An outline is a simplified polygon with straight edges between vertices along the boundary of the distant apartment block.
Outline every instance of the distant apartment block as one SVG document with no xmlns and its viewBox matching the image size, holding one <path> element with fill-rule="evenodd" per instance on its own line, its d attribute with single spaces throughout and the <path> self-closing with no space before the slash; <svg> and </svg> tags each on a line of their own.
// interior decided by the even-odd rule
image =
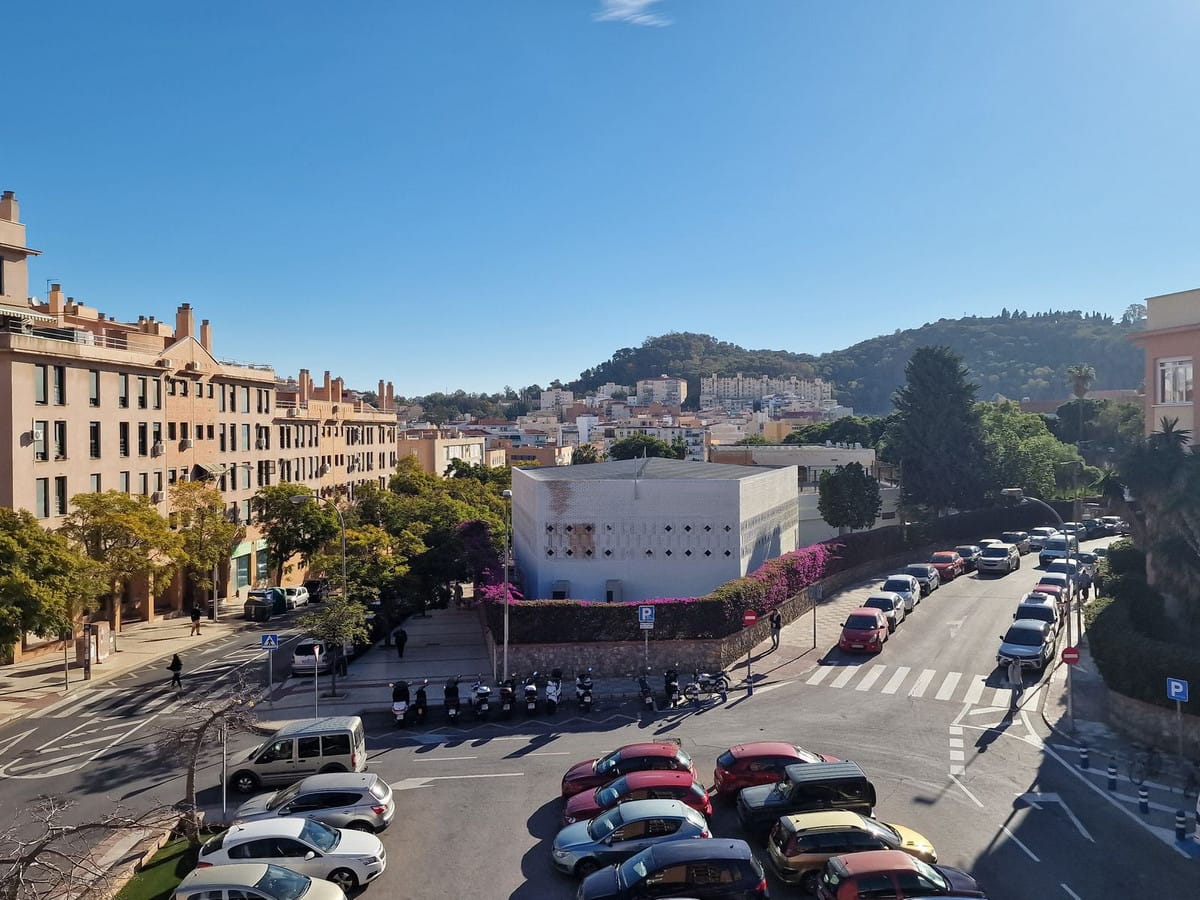
<svg viewBox="0 0 1200 900">
<path fill-rule="evenodd" d="M 643 379 L 638 381 L 636 387 L 637 400 L 640 405 L 647 406 L 655 404 L 671 407 L 680 407 L 687 398 L 687 383 L 685 379 L 663 375 L 656 378 Z"/>
<path fill-rule="evenodd" d="M 469 436 L 455 428 L 432 428 L 428 429 L 411 429 L 401 432 L 397 444 L 398 455 L 415 457 L 425 472 L 442 477 L 455 459 L 471 465 L 484 465 L 486 438 L 479 436 Z"/>
<path fill-rule="evenodd" d="M 739 373 L 733 376 L 709 376 L 700 378 L 700 408 L 721 407 L 729 410 L 744 409 L 768 397 L 776 396 L 816 408 L 833 400 L 833 385 L 821 379 L 803 379 L 793 376 L 786 378 L 744 376 Z"/>
<path fill-rule="evenodd" d="M 1144 330 L 1131 336 L 1131 340 L 1145 350 L 1145 434 L 1159 430 L 1163 419 L 1177 420 L 1177 427 L 1189 431 L 1193 445 L 1196 439 L 1195 429 L 1197 421 L 1194 390 L 1194 367 L 1196 358 L 1200 355 L 1200 288 L 1147 298 L 1147 319 Z"/>
<path fill-rule="evenodd" d="M 574 402 L 574 396 L 572 391 L 561 389 L 550 389 L 541 391 L 539 407 L 542 410 L 557 410 L 567 406 L 571 406 Z"/>
<path fill-rule="evenodd" d="M 687 459 L 703 462 L 708 460 L 709 433 L 707 428 L 701 427 L 692 428 L 680 426 L 657 426 L 641 424 L 616 424 L 609 426 L 602 426 L 596 430 L 602 433 L 605 440 L 606 449 L 616 442 L 637 435 L 649 435 L 670 444 L 681 439 L 687 447 L 688 452 Z"/>
</svg>

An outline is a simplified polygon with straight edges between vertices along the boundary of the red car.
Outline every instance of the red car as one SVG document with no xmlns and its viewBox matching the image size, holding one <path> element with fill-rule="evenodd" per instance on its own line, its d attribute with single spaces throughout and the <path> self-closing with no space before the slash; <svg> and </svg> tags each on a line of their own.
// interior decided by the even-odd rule
<svg viewBox="0 0 1200 900">
<path fill-rule="evenodd" d="M 1061 585 L 1046 583 L 1040 583 L 1030 592 L 1053 598 L 1060 607 L 1068 601 Z"/>
<path fill-rule="evenodd" d="M 846 651 L 855 651 L 880 652 L 888 638 L 888 624 L 886 616 L 883 611 L 873 608 L 861 607 L 851 611 L 843 624 L 843 628 L 839 642 L 839 649 Z"/>
<path fill-rule="evenodd" d="M 646 799 L 670 799 L 677 800 L 711 818 L 712 812 L 711 802 L 705 789 L 690 772 L 652 770 L 631 773 L 616 779 L 602 787 L 574 795 L 566 802 L 561 823 L 563 827 L 579 821 L 586 821 L 622 802 Z"/>
<path fill-rule="evenodd" d="M 633 772 L 648 770 L 665 770 L 689 772 L 694 779 L 695 771 L 691 758 L 674 742 L 647 742 L 626 745 L 598 759 L 583 761 L 572 766 L 562 778 L 561 793 L 565 799 L 586 790 L 600 787 L 623 775 Z"/>
<path fill-rule="evenodd" d="M 719 798 L 732 798 L 743 788 L 751 786 L 776 783 L 784 779 L 784 767 L 800 763 L 821 762 L 838 762 L 837 758 L 813 752 L 789 743 L 774 741 L 761 741 L 734 746 L 718 757 L 714 771 L 714 793 Z"/>
<path fill-rule="evenodd" d="M 968 873 L 950 866 L 929 864 L 901 850 L 871 850 L 830 857 L 819 881 L 816 897 L 820 900 L 858 900 L 863 897 L 920 898 L 943 896 L 956 898 L 985 898 L 984 892 Z"/>
<path fill-rule="evenodd" d="M 937 570 L 942 583 L 952 580 L 965 573 L 965 562 L 957 551 L 939 551 L 932 554 L 929 562 Z"/>
</svg>

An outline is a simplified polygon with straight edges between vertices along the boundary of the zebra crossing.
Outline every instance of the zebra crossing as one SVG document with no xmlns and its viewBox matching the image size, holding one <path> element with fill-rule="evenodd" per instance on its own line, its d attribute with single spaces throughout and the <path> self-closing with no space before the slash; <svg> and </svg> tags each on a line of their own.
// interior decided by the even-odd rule
<svg viewBox="0 0 1200 900">
<path fill-rule="evenodd" d="M 883 664 L 865 664 L 860 666 L 823 665 L 816 668 L 800 681 L 809 686 L 904 696 L 911 699 L 924 699 L 961 704 L 1008 708 L 1012 700 L 1012 690 L 1000 675 L 994 672 L 988 675 L 972 674 L 954 671 L 942 672 L 932 669 L 916 669 L 906 666 L 891 666 Z M 1042 683 L 1026 686 L 1020 706 L 1033 709 L 1039 703 Z"/>
</svg>

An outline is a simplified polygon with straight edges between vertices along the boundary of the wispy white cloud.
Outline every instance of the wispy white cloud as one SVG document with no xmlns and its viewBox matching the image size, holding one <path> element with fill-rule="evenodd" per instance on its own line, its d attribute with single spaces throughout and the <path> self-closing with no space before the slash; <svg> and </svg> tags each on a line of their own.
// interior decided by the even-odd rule
<svg viewBox="0 0 1200 900">
<path fill-rule="evenodd" d="M 597 22 L 621 22 L 634 25 L 650 27 L 665 27 L 672 24 L 672 19 L 650 9 L 662 0 L 601 0 L 601 9 L 592 16 Z"/>
</svg>

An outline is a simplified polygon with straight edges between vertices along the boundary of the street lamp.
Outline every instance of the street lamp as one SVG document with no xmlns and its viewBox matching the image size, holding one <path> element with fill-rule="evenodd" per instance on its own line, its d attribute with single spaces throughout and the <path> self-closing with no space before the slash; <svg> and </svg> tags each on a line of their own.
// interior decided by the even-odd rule
<svg viewBox="0 0 1200 900">
<path fill-rule="evenodd" d="M 512 491 L 507 489 L 502 491 L 501 495 L 505 502 L 505 537 L 503 553 L 504 624 L 503 631 L 503 680 L 507 681 L 509 677 L 508 655 L 509 645 L 509 608 L 510 602 L 509 579 L 509 558 L 511 539 L 511 511 Z"/>
<path fill-rule="evenodd" d="M 1001 495 L 1012 500 L 1017 504 L 1033 503 L 1047 510 L 1058 524 L 1060 532 L 1064 534 L 1066 550 L 1066 561 L 1070 564 L 1072 535 L 1066 535 L 1062 530 L 1065 523 L 1055 509 L 1040 499 L 1025 496 L 1022 488 L 1006 488 L 1001 490 Z M 1067 607 L 1066 613 L 1067 627 L 1067 646 L 1074 646 L 1072 627 L 1072 608 L 1075 584 L 1068 574 Z M 1071 673 L 1073 666 L 1068 665 L 1066 683 L 1067 705 L 1067 713 L 1071 731 L 1075 730 L 1074 725 L 1072 696 L 1072 680 Z M 1079 630 L 1082 637 L 1082 622 L 1080 618 Z M 1080 617 L 1082 612 L 1080 607 Z"/>
</svg>

